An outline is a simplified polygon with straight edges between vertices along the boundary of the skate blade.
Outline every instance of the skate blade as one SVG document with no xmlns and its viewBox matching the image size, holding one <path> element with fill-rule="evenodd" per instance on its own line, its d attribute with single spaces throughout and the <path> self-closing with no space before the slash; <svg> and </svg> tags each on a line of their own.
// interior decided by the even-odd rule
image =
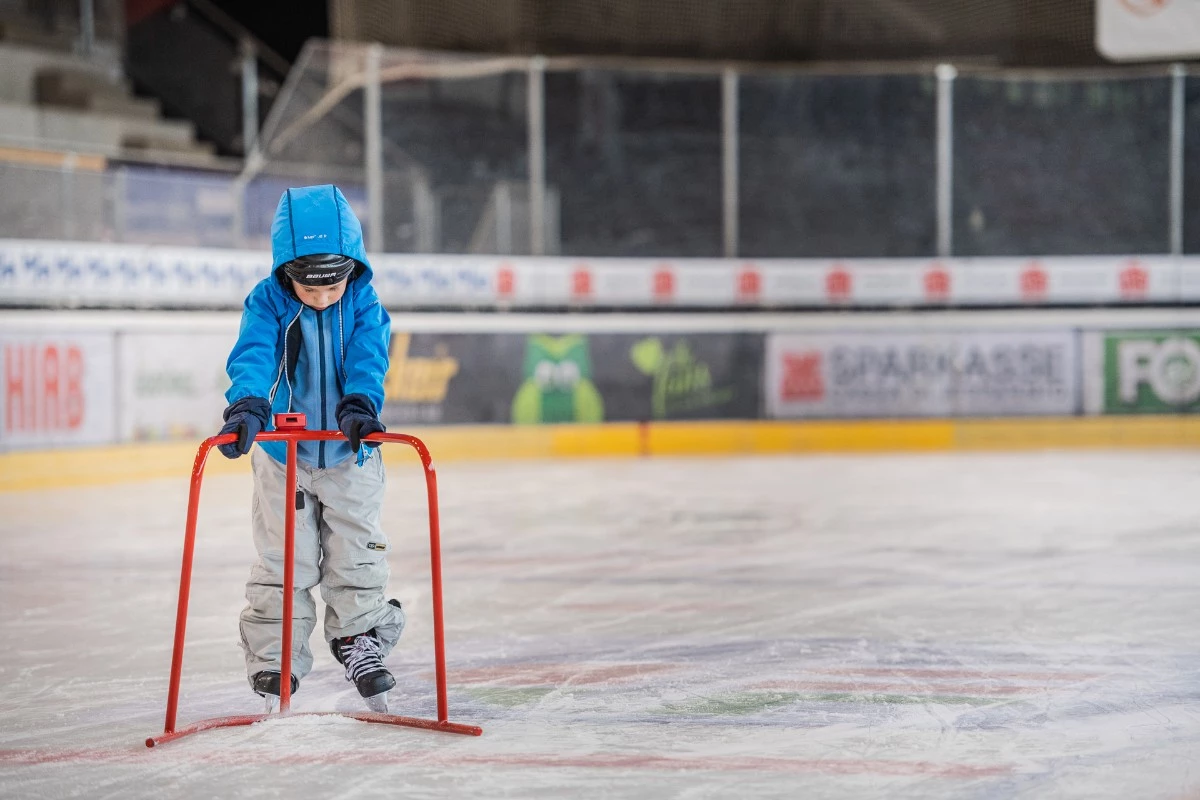
<svg viewBox="0 0 1200 800">
<path fill-rule="evenodd" d="M 364 698 L 366 704 L 371 712 L 386 714 L 389 713 L 388 702 L 388 693 L 384 692 L 374 696 Z"/>
<path fill-rule="evenodd" d="M 280 700 L 279 696 L 269 695 L 263 695 L 265 707 L 265 713 L 269 715 L 278 712 Z"/>
</svg>

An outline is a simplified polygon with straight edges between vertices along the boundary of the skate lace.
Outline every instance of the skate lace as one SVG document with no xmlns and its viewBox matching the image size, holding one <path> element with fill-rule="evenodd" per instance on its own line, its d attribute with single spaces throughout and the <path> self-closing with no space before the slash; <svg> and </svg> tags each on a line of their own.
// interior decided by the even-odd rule
<svg viewBox="0 0 1200 800">
<path fill-rule="evenodd" d="M 348 678 L 356 681 L 362 676 L 384 668 L 381 657 L 381 645 L 374 637 L 367 635 L 356 636 L 351 642 L 341 645 L 341 651 Z"/>
</svg>

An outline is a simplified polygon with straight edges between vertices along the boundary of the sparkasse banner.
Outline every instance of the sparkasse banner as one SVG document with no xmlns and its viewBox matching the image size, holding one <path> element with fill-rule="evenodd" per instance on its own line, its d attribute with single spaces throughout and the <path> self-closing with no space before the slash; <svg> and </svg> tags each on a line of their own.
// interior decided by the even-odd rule
<svg viewBox="0 0 1200 800">
<path fill-rule="evenodd" d="M 818 334 L 772 334 L 767 339 L 766 387 L 768 416 L 776 418 L 821 417 L 933 417 L 958 416 L 1063 415 L 1075 413 L 1078 406 L 1077 345 L 1073 330 L 1020 332 L 889 332 Z"/>
<path fill-rule="evenodd" d="M 1099 331 L 1086 333 L 1085 350 L 1087 369 L 1087 413 L 1129 414 L 1200 413 L 1200 329 L 1181 330 Z"/>
</svg>

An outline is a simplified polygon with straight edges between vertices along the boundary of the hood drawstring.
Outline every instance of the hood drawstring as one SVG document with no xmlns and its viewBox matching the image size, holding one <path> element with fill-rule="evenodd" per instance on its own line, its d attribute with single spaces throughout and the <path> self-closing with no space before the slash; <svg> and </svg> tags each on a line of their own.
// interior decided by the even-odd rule
<svg viewBox="0 0 1200 800">
<path fill-rule="evenodd" d="M 346 382 L 348 382 L 348 376 L 346 370 L 345 353 L 343 313 L 342 305 L 345 296 L 343 293 L 343 297 L 339 299 L 338 306 L 339 339 L 340 353 L 340 363 L 343 380 L 343 391 Z"/>
<path fill-rule="evenodd" d="M 343 392 L 348 379 L 345 357 L 344 324 L 343 306 L 344 296 L 339 299 L 337 306 L 339 335 L 339 345 L 340 365 L 342 378 Z M 356 463 L 359 468 L 363 467 L 366 461 L 368 448 L 364 445 L 360 444 L 356 456 Z"/>
<path fill-rule="evenodd" d="M 276 380 L 271 389 L 269 397 L 271 405 L 274 401 L 281 379 L 286 381 L 289 394 L 287 411 L 290 413 L 292 408 L 293 393 L 286 367 L 287 363 L 287 345 L 291 328 L 300 317 L 303 312 L 303 304 L 300 309 L 287 325 L 284 334 L 284 345 L 283 352 Z"/>
</svg>

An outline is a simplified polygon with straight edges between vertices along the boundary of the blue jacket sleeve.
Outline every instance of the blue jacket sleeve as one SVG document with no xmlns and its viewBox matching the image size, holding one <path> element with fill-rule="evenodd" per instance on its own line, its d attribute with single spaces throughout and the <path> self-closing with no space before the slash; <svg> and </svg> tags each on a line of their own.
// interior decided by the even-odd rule
<svg viewBox="0 0 1200 800">
<path fill-rule="evenodd" d="M 377 414 L 382 411 L 385 398 L 384 381 L 389 367 L 390 317 L 380 302 L 374 288 L 368 284 L 355 298 L 355 317 L 352 332 L 346 346 L 344 370 L 346 378 L 344 394 L 363 394 L 373 402 Z"/>
<path fill-rule="evenodd" d="M 276 378 L 281 358 L 280 348 L 282 319 L 281 312 L 270 297 L 269 278 L 257 284 L 245 300 L 238 339 L 227 361 L 227 373 L 232 383 L 226 394 L 227 402 L 232 403 L 249 396 L 268 398 Z"/>
</svg>

